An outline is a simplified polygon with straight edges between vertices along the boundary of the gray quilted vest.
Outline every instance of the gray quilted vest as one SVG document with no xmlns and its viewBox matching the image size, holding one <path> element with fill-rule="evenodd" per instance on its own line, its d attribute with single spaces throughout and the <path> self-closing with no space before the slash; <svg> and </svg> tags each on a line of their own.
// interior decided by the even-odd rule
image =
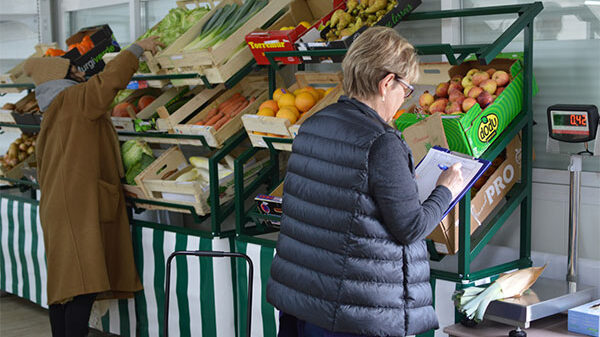
<svg viewBox="0 0 600 337">
<path fill-rule="evenodd" d="M 281 230 L 267 288 L 267 300 L 280 310 L 328 330 L 370 336 L 407 336 L 438 328 L 438 321 L 432 305 L 432 295 L 429 280 L 429 264 L 425 241 L 420 241 L 406 247 L 394 240 L 381 221 L 380 211 L 369 193 L 367 164 L 370 145 L 384 132 L 393 132 L 400 137 L 400 133 L 374 117 L 375 112 L 357 101 L 342 96 L 339 102 L 324 109 L 304 123 L 294 141 L 285 181 Z"/>
</svg>

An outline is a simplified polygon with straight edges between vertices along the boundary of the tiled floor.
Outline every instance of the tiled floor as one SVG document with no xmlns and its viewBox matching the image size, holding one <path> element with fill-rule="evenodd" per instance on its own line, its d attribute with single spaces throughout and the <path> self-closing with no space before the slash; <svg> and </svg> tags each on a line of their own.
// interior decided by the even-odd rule
<svg viewBox="0 0 600 337">
<path fill-rule="evenodd" d="M 0 297 L 0 337 L 50 337 L 51 333 L 47 310 L 31 302 L 9 294 L 2 294 Z M 90 330 L 89 337 L 98 337 L 115 336 L 93 330 Z"/>
</svg>

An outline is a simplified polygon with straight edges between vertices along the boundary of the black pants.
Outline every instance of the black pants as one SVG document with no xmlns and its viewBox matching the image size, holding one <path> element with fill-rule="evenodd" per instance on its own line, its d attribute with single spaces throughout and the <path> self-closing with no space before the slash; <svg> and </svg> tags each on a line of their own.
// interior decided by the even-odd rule
<svg viewBox="0 0 600 337">
<path fill-rule="evenodd" d="M 92 306 L 97 294 L 87 294 L 74 297 L 74 299 L 64 304 L 58 304 L 50 305 L 49 312 L 52 334 L 53 337 L 83 337 L 87 336 L 90 315 Z"/>
</svg>

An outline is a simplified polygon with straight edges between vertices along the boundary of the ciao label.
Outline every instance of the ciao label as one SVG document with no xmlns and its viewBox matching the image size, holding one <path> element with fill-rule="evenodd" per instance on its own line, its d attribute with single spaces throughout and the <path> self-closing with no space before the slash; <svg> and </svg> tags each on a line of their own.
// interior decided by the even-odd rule
<svg viewBox="0 0 600 337">
<path fill-rule="evenodd" d="M 481 123 L 478 130 L 478 138 L 482 143 L 486 143 L 493 139 L 496 135 L 498 129 L 499 121 L 498 116 L 494 114 L 490 114 L 485 116 L 481 119 Z"/>
</svg>

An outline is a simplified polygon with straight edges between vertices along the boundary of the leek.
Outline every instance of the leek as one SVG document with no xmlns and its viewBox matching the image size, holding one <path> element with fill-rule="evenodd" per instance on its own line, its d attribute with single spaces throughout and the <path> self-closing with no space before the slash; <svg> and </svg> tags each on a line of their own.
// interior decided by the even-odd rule
<svg viewBox="0 0 600 337">
<path fill-rule="evenodd" d="M 497 300 L 520 296 L 534 284 L 545 268 L 545 266 L 541 267 L 532 267 L 515 271 L 501 276 L 487 288 L 472 287 L 455 292 L 452 298 L 458 310 L 467 316 L 467 318 L 480 322 L 481 321 L 490 302 Z"/>
</svg>

